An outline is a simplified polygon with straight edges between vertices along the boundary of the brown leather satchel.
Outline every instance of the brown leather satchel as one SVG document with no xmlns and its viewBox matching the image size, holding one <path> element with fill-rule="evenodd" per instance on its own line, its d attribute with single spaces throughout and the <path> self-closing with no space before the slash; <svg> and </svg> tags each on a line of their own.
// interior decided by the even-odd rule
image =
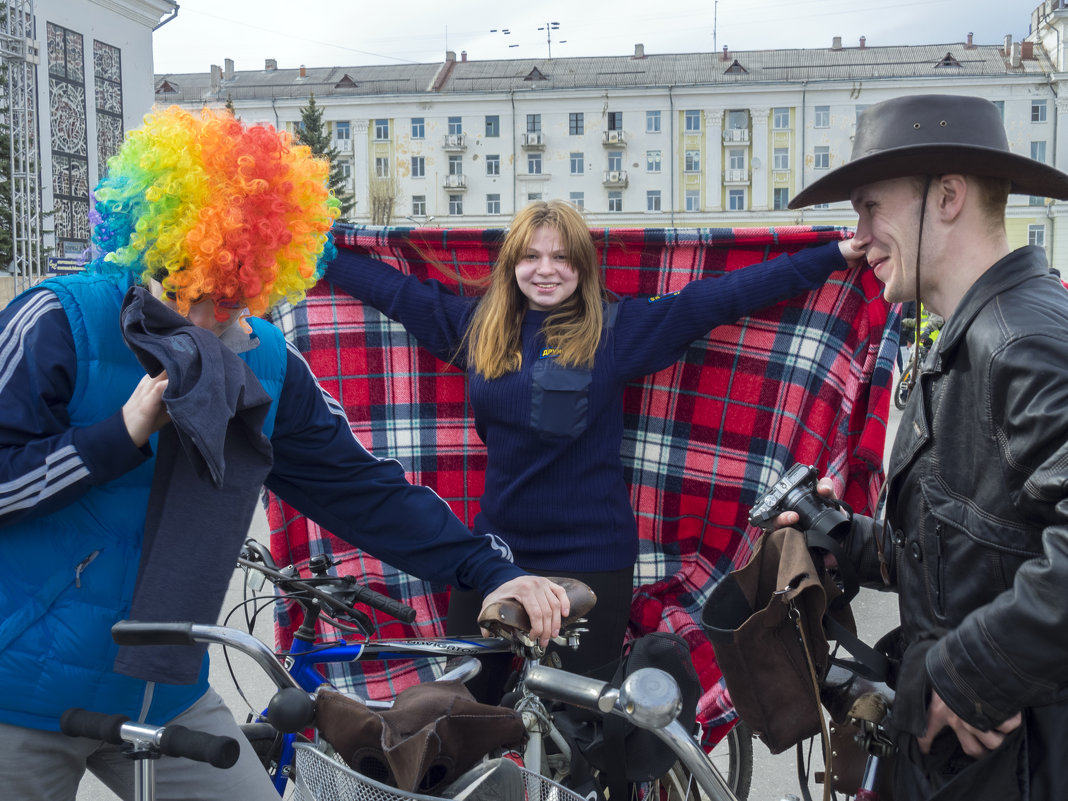
<svg viewBox="0 0 1068 801">
<path fill-rule="evenodd" d="M 829 645 L 823 618 L 828 612 L 851 633 L 857 632 L 848 603 L 833 604 L 842 593 L 829 575 L 814 563 L 803 532 L 789 527 L 762 535 L 749 562 L 741 569 L 731 572 L 713 591 L 702 610 L 702 624 L 711 641 L 735 709 L 773 753 L 779 753 L 811 737 L 826 733 L 818 689 L 830 665 Z"/>
<path fill-rule="evenodd" d="M 392 708 L 381 711 L 372 710 L 353 698 L 322 689 L 317 696 L 316 723 L 322 736 L 352 769 L 375 780 L 409 792 L 432 794 L 446 786 L 493 749 L 520 745 L 526 736 L 519 713 L 514 710 L 477 702 L 462 683 L 445 681 L 419 684 L 398 693 Z"/>
</svg>

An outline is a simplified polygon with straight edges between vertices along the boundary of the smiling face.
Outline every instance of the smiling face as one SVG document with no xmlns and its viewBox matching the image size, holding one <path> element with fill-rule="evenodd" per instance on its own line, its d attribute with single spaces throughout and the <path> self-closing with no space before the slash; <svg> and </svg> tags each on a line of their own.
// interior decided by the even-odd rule
<svg viewBox="0 0 1068 801">
<path fill-rule="evenodd" d="M 863 251 L 876 276 L 884 285 L 884 298 L 891 303 L 916 300 L 915 273 L 917 266 L 917 252 L 922 189 L 914 178 L 898 178 L 865 185 L 853 191 L 851 201 L 858 215 L 857 232 L 852 244 Z"/>
<path fill-rule="evenodd" d="M 559 232 L 551 226 L 543 225 L 535 229 L 527 249 L 520 257 L 515 267 L 515 278 L 520 291 L 528 300 L 528 309 L 546 311 L 555 308 L 574 294 L 578 285 L 578 274 L 570 265 Z"/>
</svg>

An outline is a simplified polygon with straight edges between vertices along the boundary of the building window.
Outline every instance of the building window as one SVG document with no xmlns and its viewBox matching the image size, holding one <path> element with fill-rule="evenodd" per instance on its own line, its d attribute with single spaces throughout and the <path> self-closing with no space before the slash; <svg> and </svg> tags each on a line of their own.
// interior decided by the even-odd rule
<svg viewBox="0 0 1068 801">
<path fill-rule="evenodd" d="M 526 114 L 526 127 L 527 133 L 541 133 L 541 114 Z"/>
<path fill-rule="evenodd" d="M 425 139 L 425 119 L 421 117 L 416 118 L 411 118 L 411 139 Z"/>
<path fill-rule="evenodd" d="M 744 170 L 746 167 L 746 149 L 732 148 L 728 150 L 728 169 L 733 170 Z"/>
<path fill-rule="evenodd" d="M 412 216 L 426 216 L 426 195 L 412 195 Z"/>
<path fill-rule="evenodd" d="M 1004 122 L 1004 100 L 995 100 L 991 101 L 998 109 L 1001 116 L 1002 122 Z"/>
<path fill-rule="evenodd" d="M 696 172 L 700 171 L 700 150 L 686 150 L 684 160 L 684 170 L 687 172 Z"/>
<path fill-rule="evenodd" d="M 584 210 L 584 192 L 570 192 L 569 197 L 569 201 L 576 209 L 581 211 Z"/>
<path fill-rule="evenodd" d="M 695 212 L 700 211 L 700 190 L 685 190 L 685 210 L 688 212 Z"/>
<path fill-rule="evenodd" d="M 345 121 L 339 121 L 334 123 L 334 139 L 340 142 L 348 142 L 351 138 L 351 127 L 349 122 Z"/>
<path fill-rule="evenodd" d="M 773 202 L 773 210 L 786 210 L 788 205 L 789 196 L 787 188 L 783 187 L 774 187 Z"/>
<path fill-rule="evenodd" d="M 584 112 L 573 112 L 569 114 L 569 135 L 582 135 L 584 132 Z"/>
<path fill-rule="evenodd" d="M 450 155 L 448 158 L 448 174 L 454 176 L 463 175 L 462 162 L 462 155 Z"/>
<path fill-rule="evenodd" d="M 496 176 L 500 175 L 500 155 L 486 155 L 486 174 L 489 176 Z"/>
<path fill-rule="evenodd" d="M 608 212 L 622 212 L 622 191 L 608 191 Z"/>
<path fill-rule="evenodd" d="M 623 155 L 622 151 L 609 151 L 607 155 L 608 167 L 607 167 L 609 171 L 622 171 L 622 159 Z"/>
<path fill-rule="evenodd" d="M 1046 122 L 1047 118 L 1047 101 L 1043 99 L 1041 100 L 1032 100 L 1031 109 L 1031 121 L 1034 123 Z"/>
<path fill-rule="evenodd" d="M 448 134 L 453 135 L 458 135 L 462 133 L 462 117 L 458 116 L 449 116 L 447 122 Z"/>
<path fill-rule="evenodd" d="M 657 110 L 658 111 L 646 111 L 646 129 L 647 133 L 659 133 L 661 130 L 661 112 Z"/>
<path fill-rule="evenodd" d="M 425 177 L 425 158 L 421 156 L 413 156 L 411 159 L 411 176 L 414 178 L 421 178 Z"/>
<path fill-rule="evenodd" d="M 608 131 L 623 131 L 623 113 L 616 111 L 614 112 L 608 112 L 607 118 Z"/>
<path fill-rule="evenodd" d="M 389 177 L 389 161 L 388 157 L 375 157 L 375 174 L 377 178 L 385 178 Z"/>
<path fill-rule="evenodd" d="M 1045 206 L 1045 197 L 1031 195 L 1029 198 L 1029 206 Z"/>
<path fill-rule="evenodd" d="M 376 141 L 389 140 L 389 119 L 376 119 L 374 126 L 374 137 Z"/>
<path fill-rule="evenodd" d="M 772 127 L 776 130 L 786 130 L 790 128 L 790 109 L 787 107 L 777 107 L 772 109 Z"/>
<path fill-rule="evenodd" d="M 496 138 L 500 136 L 500 128 L 499 115 L 487 115 L 485 118 L 485 136 L 488 138 Z"/>
<path fill-rule="evenodd" d="M 657 212 L 661 211 L 661 194 L 660 190 L 649 190 L 646 192 L 647 198 L 647 211 L 652 212 Z"/>
<path fill-rule="evenodd" d="M 730 110 L 727 115 L 727 128 L 734 130 L 745 130 L 749 128 L 749 116 L 747 110 Z"/>
<path fill-rule="evenodd" d="M 661 150 L 648 150 L 646 153 L 646 158 L 647 172 L 653 173 L 657 173 L 661 172 Z"/>
<path fill-rule="evenodd" d="M 1045 224 L 1032 224 L 1028 226 L 1028 244 L 1034 246 L 1045 247 Z"/>
<path fill-rule="evenodd" d="M 449 202 L 449 214 L 451 215 L 458 216 L 463 214 L 463 196 L 459 194 L 451 194 L 448 196 Z"/>
<path fill-rule="evenodd" d="M 540 153 L 528 153 L 527 160 L 528 174 L 536 175 L 542 173 L 542 157 Z"/>
<path fill-rule="evenodd" d="M 538 192 L 532 192 L 527 194 L 527 201 L 528 203 L 540 201 L 542 200 L 542 193 Z"/>
<path fill-rule="evenodd" d="M 728 201 L 728 209 L 731 211 L 741 211 L 746 209 L 745 196 L 746 194 L 744 189 L 729 189 L 727 193 Z"/>
<path fill-rule="evenodd" d="M 1046 157 L 1046 141 L 1031 141 L 1030 146 L 1031 158 L 1034 160 L 1045 163 Z"/>
<path fill-rule="evenodd" d="M 858 104 L 855 107 L 855 111 L 856 119 L 858 122 L 862 113 L 868 108 L 870 104 Z"/>
<path fill-rule="evenodd" d="M 580 152 L 572 152 L 570 155 L 570 173 L 573 175 L 579 175 L 584 174 L 584 153 Z"/>
<path fill-rule="evenodd" d="M 487 194 L 486 198 L 487 202 L 487 214 L 496 215 L 501 213 L 500 194 Z"/>
<path fill-rule="evenodd" d="M 829 169 L 829 146 L 816 146 L 814 156 L 814 169 Z"/>
<path fill-rule="evenodd" d="M 342 177 L 346 180 L 350 179 L 352 174 L 352 163 L 350 159 L 345 158 L 338 161 Z"/>
<path fill-rule="evenodd" d="M 686 132 L 699 132 L 701 129 L 701 112 L 698 110 L 686 110 L 684 113 L 684 127 Z"/>
<path fill-rule="evenodd" d="M 830 127 L 830 113 L 829 106 L 816 106 L 814 116 L 814 128 L 826 128 Z"/>
<path fill-rule="evenodd" d="M 778 170 L 789 170 L 789 148 L 773 148 L 773 169 Z"/>
<path fill-rule="evenodd" d="M 97 145 L 98 171 L 104 172 L 108 158 L 118 152 L 124 137 L 122 86 L 121 77 L 121 52 L 119 48 L 94 39 L 94 73 L 97 122 Z"/>
</svg>

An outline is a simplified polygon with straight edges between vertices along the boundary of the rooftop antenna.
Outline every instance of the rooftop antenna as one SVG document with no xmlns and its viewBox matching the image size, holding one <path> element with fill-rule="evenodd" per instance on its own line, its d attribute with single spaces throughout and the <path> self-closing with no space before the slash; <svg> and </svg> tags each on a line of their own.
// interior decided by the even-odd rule
<svg viewBox="0 0 1068 801">
<path fill-rule="evenodd" d="M 546 22 L 544 26 L 537 29 L 537 30 L 546 32 L 547 43 L 548 47 L 548 58 L 551 59 L 551 42 L 552 44 L 551 33 L 554 31 L 559 30 L 559 23 L 554 21 L 555 22 Z M 558 40 L 558 44 L 566 43 L 567 40 Z"/>
<path fill-rule="evenodd" d="M 717 28 L 718 6 L 719 0 L 715 0 L 714 5 L 713 37 L 713 52 L 718 52 L 717 39 Z"/>
</svg>

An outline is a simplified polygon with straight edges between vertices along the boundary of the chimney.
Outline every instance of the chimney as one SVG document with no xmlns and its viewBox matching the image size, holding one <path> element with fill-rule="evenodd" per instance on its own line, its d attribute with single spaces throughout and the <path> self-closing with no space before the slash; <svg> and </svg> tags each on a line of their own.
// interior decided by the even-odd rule
<svg viewBox="0 0 1068 801">
<path fill-rule="evenodd" d="M 299 77 L 303 79 L 307 77 L 306 69 L 305 65 L 301 64 L 299 68 Z"/>
<path fill-rule="evenodd" d="M 866 38 L 865 36 L 861 36 L 859 40 L 859 45 L 860 49 L 864 49 L 866 46 Z"/>
<path fill-rule="evenodd" d="M 224 61 L 224 69 L 223 78 L 229 81 L 234 79 L 234 63 L 233 59 L 227 58 Z"/>
<path fill-rule="evenodd" d="M 644 44 L 640 43 L 636 43 L 634 47 L 634 52 L 633 59 L 644 59 L 645 57 Z"/>
<path fill-rule="evenodd" d="M 265 71 L 273 71 L 277 70 L 277 59 L 265 59 L 265 65 L 264 67 Z"/>
<path fill-rule="evenodd" d="M 461 62 L 467 62 L 467 52 L 465 51 L 461 51 Z"/>
<path fill-rule="evenodd" d="M 1003 55 L 1007 58 L 1011 57 L 1012 49 L 1013 38 L 1011 34 L 1007 34 L 1004 39 Z"/>
<path fill-rule="evenodd" d="M 842 36 L 834 36 L 832 40 L 832 49 L 837 50 L 842 49 Z"/>
<path fill-rule="evenodd" d="M 966 49 L 974 49 L 975 45 L 973 39 L 974 35 L 972 31 L 967 34 Z"/>
<path fill-rule="evenodd" d="M 446 62 L 456 62 L 456 55 L 455 51 L 446 51 L 445 58 Z"/>
<path fill-rule="evenodd" d="M 728 46 L 724 44 L 721 60 L 725 62 L 730 60 L 728 52 Z"/>
<path fill-rule="evenodd" d="M 1034 43 L 1029 41 L 1025 41 L 1021 43 L 1021 56 L 1023 60 L 1035 60 L 1034 51 Z"/>
<path fill-rule="evenodd" d="M 213 64 L 210 67 L 210 86 L 212 90 L 218 89 L 222 72 L 222 68 L 217 65 Z"/>
<path fill-rule="evenodd" d="M 1012 45 L 1011 67 L 1017 69 L 1021 67 L 1022 51 L 1021 43 L 1017 42 Z"/>
</svg>

